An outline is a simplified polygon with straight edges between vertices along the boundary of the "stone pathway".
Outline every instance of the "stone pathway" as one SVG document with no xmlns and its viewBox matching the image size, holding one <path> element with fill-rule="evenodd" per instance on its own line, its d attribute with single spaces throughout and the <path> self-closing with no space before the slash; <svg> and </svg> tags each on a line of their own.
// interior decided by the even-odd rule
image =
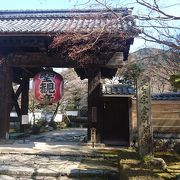
<svg viewBox="0 0 180 180">
<path fill-rule="evenodd" d="M 101 158 L 91 158 L 73 157 L 63 156 L 65 157 L 57 156 L 47 156 L 29 155 L 1 154 L 0 159 L 0 174 L 6 176 L 12 177 L 18 180 L 20 179 L 24 179 L 28 177 L 28 179 L 46 179 L 50 178 L 52 179 L 65 178 L 69 178 L 69 179 L 73 178 L 77 179 L 93 177 L 93 179 L 106 179 L 116 179 L 118 176 L 118 169 L 110 166 L 107 163 L 101 162 L 105 159 Z M 1 180 L 4 178 L 0 178 Z"/>
<path fill-rule="evenodd" d="M 36 179 L 38 180 L 43 179 L 47 180 L 60 179 L 60 180 L 73 179 L 97 180 L 104 179 L 112 179 L 116 180 L 118 171 L 117 167 L 111 167 L 107 162 L 103 155 L 98 153 L 92 147 L 86 146 L 81 146 L 80 143 L 84 138 L 87 134 L 86 129 L 79 129 L 67 129 L 58 131 L 54 131 L 42 134 L 38 136 L 32 136 L 24 142 L 23 140 L 17 140 L 12 144 L 8 144 L 0 145 L 0 180 L 25 180 Z"/>
<path fill-rule="evenodd" d="M 115 180 L 118 176 L 118 170 L 116 167 L 112 167 L 106 162 L 103 161 L 106 160 L 102 157 L 89 157 L 75 156 L 77 157 L 71 156 L 62 156 L 50 155 L 46 156 L 42 155 L 36 155 L 14 154 L 0 154 L 0 174 L 5 176 L 0 177 L 1 180 L 5 177 L 8 178 L 12 177 L 17 180 L 26 179 L 24 178 L 31 179 L 58 179 L 63 178 L 72 179 L 89 179 L 90 176 L 92 180 L 97 179 L 106 179 Z"/>
<path fill-rule="evenodd" d="M 81 157 L 73 157 L 63 156 L 65 157 L 57 156 L 44 156 L 34 155 L 14 154 L 1 154 L 0 159 L 0 173 L 2 174 L 6 174 L 14 176 L 22 176 L 26 177 L 27 176 L 33 177 L 34 176 L 48 176 L 52 177 L 67 176 L 73 175 L 76 171 L 77 170 L 81 160 Z"/>
<path fill-rule="evenodd" d="M 30 138 L 31 141 L 42 142 L 72 142 L 77 144 L 77 143 L 81 142 L 86 138 L 87 134 L 87 130 L 84 128 L 73 128 L 71 129 L 63 129 L 60 131 L 51 131 L 47 133 L 43 133 L 40 135 L 32 135 Z"/>
</svg>

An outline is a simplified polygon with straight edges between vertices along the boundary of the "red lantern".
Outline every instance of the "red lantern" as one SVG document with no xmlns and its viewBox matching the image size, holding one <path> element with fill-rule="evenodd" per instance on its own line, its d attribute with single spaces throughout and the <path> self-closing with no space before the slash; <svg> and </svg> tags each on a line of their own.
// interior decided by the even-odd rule
<svg viewBox="0 0 180 180">
<path fill-rule="evenodd" d="M 63 77 L 57 73 L 53 71 L 43 71 L 35 75 L 34 80 L 34 96 L 37 101 L 42 104 L 50 104 L 58 102 L 62 97 L 63 95 L 64 84 Z"/>
</svg>

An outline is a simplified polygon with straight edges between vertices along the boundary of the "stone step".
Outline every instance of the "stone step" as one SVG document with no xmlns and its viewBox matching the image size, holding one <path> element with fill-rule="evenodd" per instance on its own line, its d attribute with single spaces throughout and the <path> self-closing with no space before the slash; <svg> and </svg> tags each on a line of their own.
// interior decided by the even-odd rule
<svg viewBox="0 0 180 180">
<path fill-rule="evenodd" d="M 23 153 L 17 152 L 7 152 L 3 151 L 5 152 L 0 152 L 0 155 L 22 155 L 20 156 L 24 155 L 28 155 L 43 156 L 41 157 L 46 156 L 59 156 L 64 157 L 62 156 L 69 157 L 67 156 L 72 157 L 84 157 L 95 158 L 99 158 L 103 157 L 102 158 L 106 157 L 106 158 L 108 157 L 112 158 L 116 158 L 119 156 L 117 155 L 107 155 L 109 154 L 105 155 L 100 153 L 80 152 L 60 152 L 62 153 L 58 152 L 59 153 L 53 152 L 48 153 L 46 152 L 37 152 L 39 153 L 31 152 L 26 152 L 28 153 L 24 152 Z"/>
<path fill-rule="evenodd" d="M 28 176 L 24 177 L 14 176 L 4 175 L 0 175 L 0 180 L 79 180 L 79 178 L 70 178 L 65 176 L 57 177 L 43 176 L 38 176 L 34 177 Z"/>
<path fill-rule="evenodd" d="M 53 177 L 68 177 L 72 178 L 87 177 L 91 176 L 96 177 L 116 176 L 117 172 L 117 169 L 115 170 L 108 166 L 109 165 L 105 166 L 105 164 L 101 163 L 100 162 L 104 162 L 104 158 L 93 158 L 89 157 L 89 159 L 93 160 L 95 160 L 89 163 L 87 156 L 86 158 L 76 156 L 55 156 L 35 155 L 29 154 L 31 155 L 19 154 L 1 154 L 0 159 L 0 175 L 6 175 L 16 177 L 38 177 L 42 176 Z M 99 162 L 100 163 L 93 163 L 95 162 Z"/>
<path fill-rule="evenodd" d="M 111 177 L 111 179 L 113 179 L 117 178 L 117 174 L 118 173 L 107 170 L 93 169 L 77 169 L 77 166 L 76 168 L 72 165 L 67 168 L 61 169 L 61 170 L 45 168 L 36 168 L 20 166 L 17 167 L 8 165 L 4 165 L 0 167 L 0 173 L 1 177 L 0 179 L 2 179 L 3 175 L 5 180 L 6 180 L 5 177 L 8 180 L 13 180 L 13 177 L 25 178 L 30 177 L 38 177 L 35 179 L 39 179 L 41 177 L 56 178 L 60 177 L 69 178 L 90 177 Z M 9 179 L 8 178 L 9 175 Z"/>
</svg>

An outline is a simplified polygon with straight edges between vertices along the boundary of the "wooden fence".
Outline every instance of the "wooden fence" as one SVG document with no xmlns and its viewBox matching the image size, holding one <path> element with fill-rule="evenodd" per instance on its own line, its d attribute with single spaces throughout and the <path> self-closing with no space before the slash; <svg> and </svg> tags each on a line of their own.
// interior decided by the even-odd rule
<svg viewBox="0 0 180 180">
<path fill-rule="evenodd" d="M 158 100 L 152 100 L 152 118 L 153 132 L 162 133 L 179 133 L 180 135 L 180 101 Z M 132 103 L 132 127 L 134 133 L 137 129 L 137 117 L 136 104 L 136 100 L 133 100 Z"/>
</svg>

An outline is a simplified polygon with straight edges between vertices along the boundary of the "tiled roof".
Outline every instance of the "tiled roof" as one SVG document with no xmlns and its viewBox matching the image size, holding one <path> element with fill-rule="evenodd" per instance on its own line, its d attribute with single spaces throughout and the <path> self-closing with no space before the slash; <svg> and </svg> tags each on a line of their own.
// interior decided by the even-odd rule
<svg viewBox="0 0 180 180">
<path fill-rule="evenodd" d="M 180 101 L 180 92 L 168 92 L 170 93 L 165 93 L 153 94 L 152 97 L 153 100 L 175 100 Z"/>
<path fill-rule="evenodd" d="M 37 11 L 39 10 L 33 11 L 0 11 L 0 34 L 9 33 L 59 33 L 63 32 L 68 33 L 78 32 L 83 33 L 83 32 L 88 33 L 94 30 L 98 30 L 104 28 L 105 31 L 110 32 L 130 32 L 136 34 L 137 30 L 135 27 L 134 18 L 131 14 L 132 10 L 125 8 L 121 8 L 117 9 L 113 9 L 114 13 L 110 11 L 104 10 L 52 10 Z M 123 22 L 121 18 L 116 18 L 115 14 L 119 16 L 124 18 Z"/>
<path fill-rule="evenodd" d="M 135 90 L 132 86 L 128 85 L 116 84 L 110 85 L 104 84 L 102 90 L 103 95 L 117 95 L 124 96 L 131 95 L 135 95 Z M 180 92 L 170 92 L 168 93 L 162 93 L 152 94 L 152 100 L 171 100 L 180 101 Z"/>
<path fill-rule="evenodd" d="M 135 90 L 132 86 L 128 85 L 116 84 L 114 85 L 103 85 L 102 91 L 103 95 L 133 95 L 135 94 Z"/>
</svg>

